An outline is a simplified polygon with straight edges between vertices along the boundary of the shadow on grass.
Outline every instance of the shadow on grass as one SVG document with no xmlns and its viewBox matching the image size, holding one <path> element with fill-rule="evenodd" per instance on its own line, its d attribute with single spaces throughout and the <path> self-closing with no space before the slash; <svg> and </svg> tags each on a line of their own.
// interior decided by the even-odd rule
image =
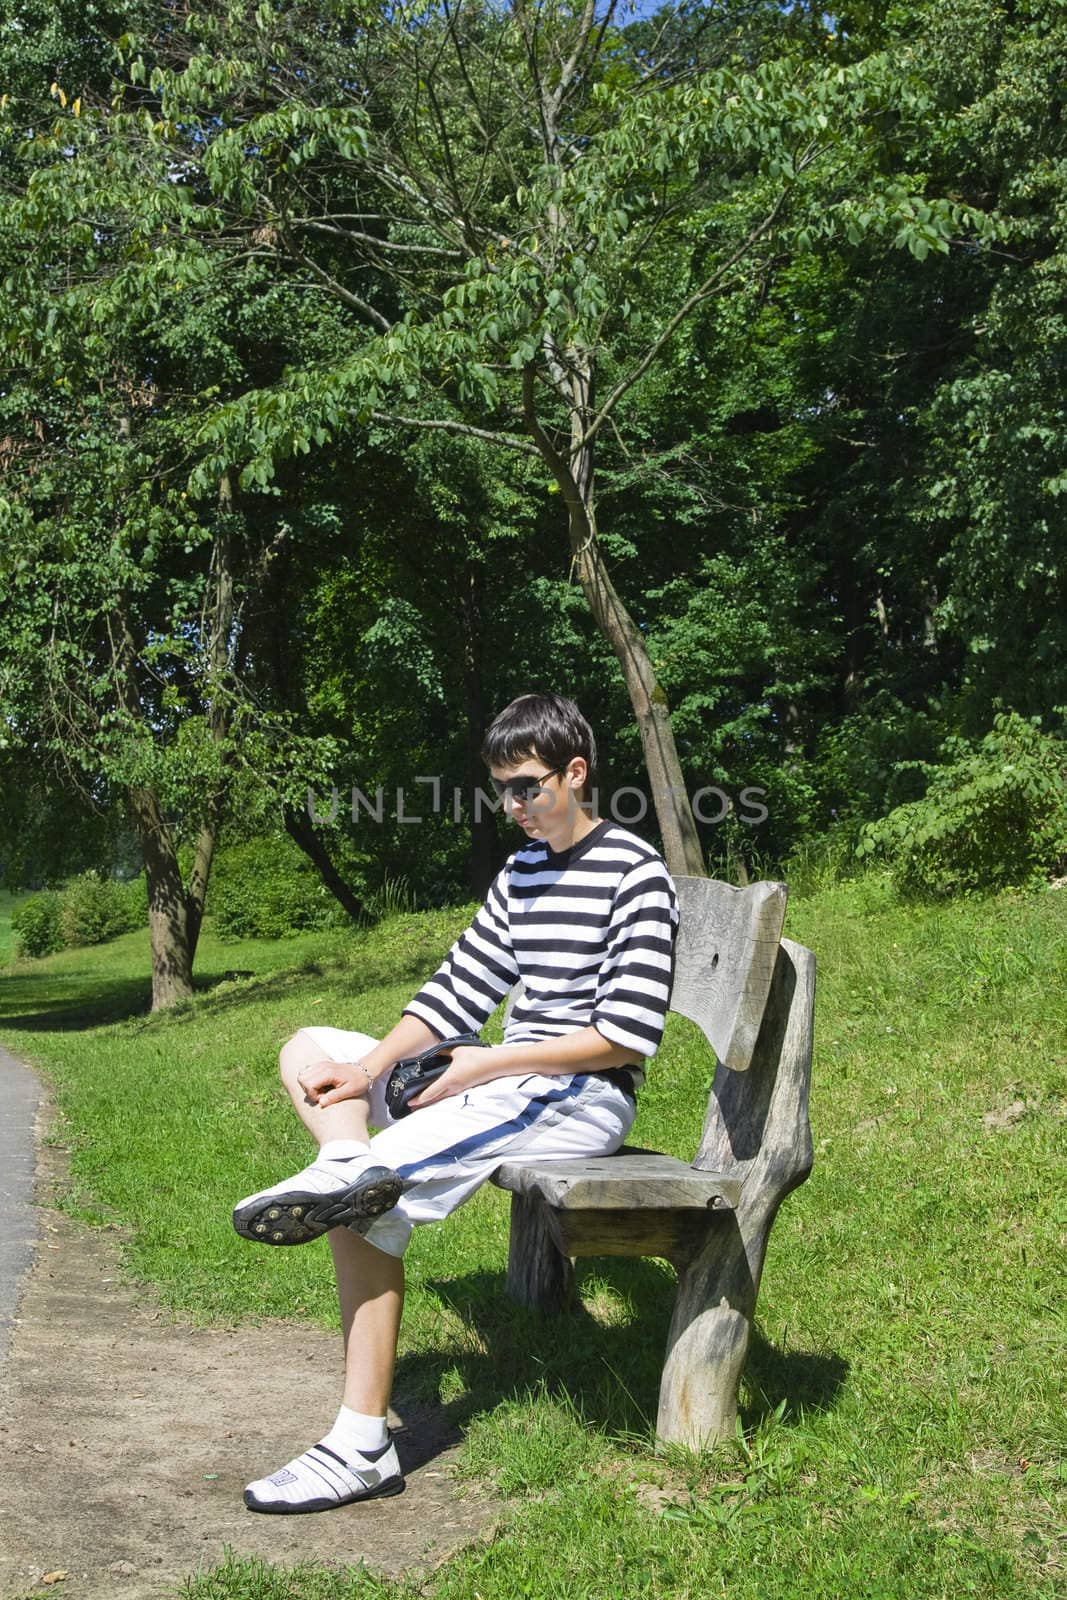
<svg viewBox="0 0 1067 1600">
<path fill-rule="evenodd" d="M 23 977 L 5 974 L 0 985 L 0 1024 L 26 1032 L 57 1032 L 86 1030 L 122 1021 L 148 1012 L 151 1004 L 151 980 L 147 977 L 101 981 L 88 972 L 76 972 L 59 978 L 51 974 L 46 980 L 39 975 Z"/>
<path fill-rule="evenodd" d="M 615 1436 L 649 1438 L 654 1431 L 661 1374 L 674 1298 L 675 1273 L 659 1260 L 606 1258 L 578 1264 L 578 1284 L 602 1315 L 578 1303 L 556 1318 L 525 1309 L 507 1298 L 505 1274 L 480 1272 L 452 1280 L 434 1280 L 426 1285 L 471 1330 L 468 1346 L 402 1358 L 397 1371 L 395 1407 L 412 1436 L 407 1454 L 417 1453 L 420 1464 L 460 1438 L 462 1428 L 476 1415 L 543 1385 L 548 1391 L 569 1397 L 588 1424 Z M 848 1373 L 848 1362 L 833 1353 L 779 1350 L 756 1329 L 751 1340 L 744 1382 L 757 1401 L 742 1408 L 742 1422 L 749 1428 L 786 1401 L 785 1417 L 832 1409 Z M 433 1405 L 443 1380 L 459 1375 L 465 1391 L 455 1402 Z M 430 1429 L 424 1442 L 421 1437 L 424 1417 Z"/>
<path fill-rule="evenodd" d="M 3 974 L 0 983 L 0 1025 L 27 1032 L 85 1031 L 141 1017 L 170 1024 L 224 1013 L 251 1002 L 271 1002 L 290 997 L 301 988 L 344 969 L 313 961 L 279 972 L 260 975 L 248 969 L 220 969 L 196 974 L 193 999 L 152 1014 L 150 976 L 103 980 L 89 970 L 77 970 L 61 974 Z M 372 987 L 374 982 L 366 983 L 360 973 L 360 988 Z M 425 964 L 416 967 L 421 975 Z"/>
<path fill-rule="evenodd" d="M 757 1327 L 751 1337 L 745 1374 L 746 1385 L 755 1398 L 741 1408 L 742 1421 L 746 1427 L 754 1426 L 785 1402 L 785 1418 L 832 1410 L 850 1372 L 849 1363 L 841 1356 L 831 1352 L 783 1350 L 766 1340 Z"/>
<path fill-rule="evenodd" d="M 136 1017 L 171 1022 L 246 1004 L 251 999 L 272 999 L 319 975 L 320 969 L 313 966 L 281 974 L 264 976 L 257 982 L 254 972 L 234 969 L 198 974 L 193 999 L 153 1014 L 151 1010 L 152 984 L 149 976 L 102 981 L 89 971 L 23 976 L 4 975 L 0 992 L 0 1025 L 28 1032 L 85 1031 L 126 1021 Z"/>
<path fill-rule="evenodd" d="M 434 936 L 413 937 L 403 924 L 376 939 L 372 928 L 343 954 L 331 952 L 322 957 L 297 958 L 293 965 L 261 971 L 215 965 L 226 957 L 211 951 L 195 973 L 193 998 L 157 1013 L 151 1013 L 151 982 L 146 958 L 144 976 L 101 978 L 99 967 L 73 967 L 57 970 L 26 969 L 0 972 L 0 1025 L 29 1032 L 82 1031 L 141 1017 L 157 1021 L 175 1021 L 228 1012 L 251 1002 L 270 1002 L 291 997 L 301 987 L 325 978 L 359 991 L 407 983 L 420 984 L 435 968 L 448 941 Z M 86 951 L 87 960 L 92 960 L 95 947 Z"/>
</svg>

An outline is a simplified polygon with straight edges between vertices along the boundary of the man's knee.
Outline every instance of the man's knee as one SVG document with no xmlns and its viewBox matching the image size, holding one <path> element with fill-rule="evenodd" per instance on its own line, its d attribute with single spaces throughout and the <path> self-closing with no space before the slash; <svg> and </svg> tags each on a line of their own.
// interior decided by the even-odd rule
<svg viewBox="0 0 1067 1600">
<path fill-rule="evenodd" d="M 287 1086 L 295 1082 L 297 1073 L 305 1066 L 322 1059 L 324 1053 L 304 1030 L 299 1030 L 284 1043 L 279 1053 L 279 1069 L 282 1080 Z"/>
</svg>

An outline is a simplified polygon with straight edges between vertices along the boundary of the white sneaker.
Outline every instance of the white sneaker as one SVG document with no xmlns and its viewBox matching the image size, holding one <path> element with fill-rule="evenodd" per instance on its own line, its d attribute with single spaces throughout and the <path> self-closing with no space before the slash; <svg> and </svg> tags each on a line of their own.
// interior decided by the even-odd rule
<svg viewBox="0 0 1067 1600">
<path fill-rule="evenodd" d="M 244 1503 L 249 1510 L 277 1514 L 296 1514 L 328 1510 L 363 1500 L 400 1494 L 405 1486 L 394 1443 L 390 1439 L 378 1449 L 345 1457 L 323 1443 L 317 1444 L 269 1477 L 249 1484 L 244 1492 Z"/>
<path fill-rule="evenodd" d="M 315 1162 L 290 1178 L 239 1202 L 233 1213 L 233 1226 L 243 1238 L 271 1245 L 292 1245 L 311 1241 L 334 1227 L 353 1227 L 362 1219 L 377 1216 L 395 1205 L 403 1189 L 402 1181 L 396 1173 L 376 1161 L 369 1151 L 345 1157 L 318 1157 Z"/>
</svg>

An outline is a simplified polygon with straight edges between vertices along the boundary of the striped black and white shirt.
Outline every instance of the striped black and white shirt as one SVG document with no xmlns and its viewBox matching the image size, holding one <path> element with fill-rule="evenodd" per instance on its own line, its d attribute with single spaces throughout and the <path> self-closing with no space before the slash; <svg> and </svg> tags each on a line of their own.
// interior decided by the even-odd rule
<svg viewBox="0 0 1067 1600">
<path fill-rule="evenodd" d="M 619 824 L 602 820 L 568 850 L 554 853 L 544 840 L 531 840 L 512 855 L 494 881 L 482 908 L 433 976 L 406 1007 L 443 1037 L 479 1029 L 512 986 L 521 979 L 523 988 L 504 1030 L 506 1043 L 531 1043 L 593 1025 L 605 1037 L 644 1058 L 654 1054 L 661 1040 L 669 999 L 678 911 L 675 889 L 663 859 L 654 849 Z"/>
</svg>

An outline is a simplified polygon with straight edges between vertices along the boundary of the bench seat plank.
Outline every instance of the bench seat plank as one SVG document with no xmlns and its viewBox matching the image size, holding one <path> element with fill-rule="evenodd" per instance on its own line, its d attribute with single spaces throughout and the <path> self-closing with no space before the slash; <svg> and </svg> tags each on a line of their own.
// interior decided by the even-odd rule
<svg viewBox="0 0 1067 1600">
<path fill-rule="evenodd" d="M 739 1196 L 742 1183 L 724 1175 L 698 1171 L 678 1159 L 654 1152 L 623 1151 L 615 1155 L 596 1158 L 504 1163 L 494 1176 L 494 1183 L 513 1193 L 537 1197 L 545 1204 L 559 1210 L 621 1210 L 631 1207 L 643 1210 L 733 1210 Z"/>
</svg>

